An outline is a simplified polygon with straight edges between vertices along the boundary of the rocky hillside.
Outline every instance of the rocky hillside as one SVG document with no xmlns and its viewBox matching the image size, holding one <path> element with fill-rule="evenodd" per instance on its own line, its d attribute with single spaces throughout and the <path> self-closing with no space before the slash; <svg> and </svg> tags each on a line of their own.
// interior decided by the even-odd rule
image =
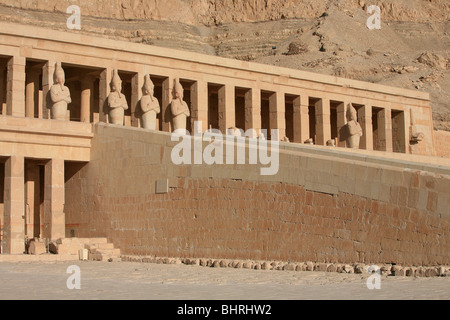
<svg viewBox="0 0 450 320">
<path fill-rule="evenodd" d="M 360 80 L 429 92 L 431 96 L 436 129 L 450 130 L 450 0 L 390 0 L 369 2 L 364 0 L 152 0 L 65 1 L 61 0 L 0 0 L 0 19 L 4 20 L 37 25 L 74 32 L 97 34 L 101 36 L 246 60 L 333 75 Z M 67 7 L 75 3 L 81 8 L 82 31 L 67 30 L 66 21 L 69 16 L 66 12 Z M 377 4 L 381 10 L 381 30 L 370 30 L 365 26 L 370 14 L 366 13 L 367 5 Z"/>
</svg>

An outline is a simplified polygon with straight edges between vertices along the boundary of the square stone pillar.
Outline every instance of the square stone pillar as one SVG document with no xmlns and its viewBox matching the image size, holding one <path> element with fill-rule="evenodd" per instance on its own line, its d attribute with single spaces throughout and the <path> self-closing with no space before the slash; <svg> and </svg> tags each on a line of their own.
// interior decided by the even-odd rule
<svg viewBox="0 0 450 320">
<path fill-rule="evenodd" d="M 326 145 L 326 142 L 331 139 L 330 113 L 330 100 L 323 98 L 318 100 L 315 104 L 316 129 L 316 139 L 315 144 L 320 145 Z"/>
<path fill-rule="evenodd" d="M 6 115 L 6 103 L 4 103 L 6 98 L 3 88 L 4 88 L 5 82 L 6 80 L 3 73 L 3 65 L 0 65 L 0 114 L 2 115 Z"/>
<path fill-rule="evenodd" d="M 347 131 L 346 132 L 347 116 L 347 108 L 350 102 L 351 101 L 345 101 L 340 103 L 337 107 L 337 128 L 338 136 L 337 147 L 346 147 Z"/>
<path fill-rule="evenodd" d="M 39 166 L 33 163 L 27 163 L 25 166 L 25 233 L 28 238 L 38 237 L 40 236 L 39 231 L 39 206 L 40 187 L 39 178 Z"/>
<path fill-rule="evenodd" d="M 208 128 L 208 83 L 205 81 L 196 81 L 191 87 L 191 105 L 192 103 L 191 116 L 192 130 L 194 130 L 194 121 L 202 121 L 202 132 L 205 132 Z M 193 134 L 193 132 L 190 133 Z"/>
<path fill-rule="evenodd" d="M 3 252 L 10 254 L 23 254 L 25 250 L 25 245 L 24 210 L 25 206 L 24 169 L 24 158 L 19 156 L 11 156 L 6 161 L 5 165 L 4 204 L 4 209 L 3 228 L 4 232 L 3 241 Z"/>
<path fill-rule="evenodd" d="M 94 79 L 91 77 L 84 77 L 81 82 L 81 102 L 80 121 L 83 122 L 89 123 L 91 120 L 91 104 L 93 100 L 94 84 Z"/>
<path fill-rule="evenodd" d="M 249 129 L 254 129 L 258 135 L 261 128 L 261 93 L 259 88 L 253 87 L 245 93 L 245 132 Z"/>
<path fill-rule="evenodd" d="M 44 194 L 44 219 L 43 238 L 54 240 L 65 237 L 65 221 L 64 204 L 65 200 L 64 179 L 64 160 L 60 159 L 52 159 L 47 162 L 45 166 L 45 179 L 44 183 L 45 187 Z"/>
<path fill-rule="evenodd" d="M 170 105 L 173 98 L 173 81 L 174 81 L 172 77 L 166 77 L 162 82 L 162 96 L 160 110 L 161 108 L 161 117 L 160 115 L 161 123 L 161 130 L 165 132 L 171 132 L 172 125 L 171 124 L 172 115 L 171 114 Z"/>
<path fill-rule="evenodd" d="M 219 129 L 222 133 L 226 134 L 228 128 L 236 126 L 235 125 L 235 89 L 234 85 L 224 85 L 219 88 L 218 93 L 218 101 L 219 123 Z"/>
<path fill-rule="evenodd" d="M 380 150 L 390 152 L 393 150 L 392 143 L 392 132 L 391 113 L 391 109 L 384 108 L 377 112 L 378 126 L 378 143 Z"/>
<path fill-rule="evenodd" d="M 361 126 L 363 131 L 363 135 L 360 140 L 360 149 L 373 150 L 373 136 L 372 113 L 372 106 L 366 104 L 358 109 L 358 122 Z"/>
<path fill-rule="evenodd" d="M 7 115 L 19 117 L 25 117 L 25 95 L 24 97 L 25 89 L 25 69 L 26 61 L 25 57 L 18 56 L 14 56 L 9 59 L 7 66 L 7 97 L 6 101 L 7 111 Z"/>
<path fill-rule="evenodd" d="M 284 93 L 278 92 L 274 92 L 269 98 L 269 103 L 270 125 L 270 129 L 278 129 L 279 139 L 283 139 L 286 135 L 286 131 L 285 108 L 285 97 Z M 271 133 L 269 131 L 268 135 L 271 137 Z"/>
<path fill-rule="evenodd" d="M 25 116 L 33 118 L 38 114 L 39 92 L 39 81 L 40 71 L 35 68 L 28 68 L 26 75 L 25 104 L 26 102 L 25 111 Z"/>
<path fill-rule="evenodd" d="M 294 128 L 294 142 L 299 143 L 304 143 L 309 138 L 309 117 L 308 113 L 309 95 L 302 94 L 293 100 L 293 106 Z"/>
<path fill-rule="evenodd" d="M 106 68 L 100 73 L 99 82 L 99 121 L 102 122 L 108 122 L 108 104 L 107 100 L 111 89 L 110 85 L 112 77 L 112 68 Z"/>
<path fill-rule="evenodd" d="M 145 74 L 143 73 L 136 73 L 132 78 L 132 86 L 131 107 L 130 105 L 131 111 L 131 126 L 135 127 L 139 127 L 140 125 L 140 119 L 139 115 L 141 111 L 139 109 L 139 104 L 140 100 L 142 97 L 143 93 L 142 89 L 144 85 L 144 80 Z"/>
</svg>

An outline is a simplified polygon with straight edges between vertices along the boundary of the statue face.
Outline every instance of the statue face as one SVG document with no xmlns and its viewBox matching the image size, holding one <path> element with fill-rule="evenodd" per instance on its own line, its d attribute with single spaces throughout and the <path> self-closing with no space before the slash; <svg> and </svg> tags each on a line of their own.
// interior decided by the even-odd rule
<svg viewBox="0 0 450 320">
<path fill-rule="evenodd" d="M 115 92 L 119 92 L 119 94 L 122 90 L 122 82 L 119 82 L 112 84 L 112 91 Z"/>
<path fill-rule="evenodd" d="M 60 84 L 61 85 L 65 83 L 65 77 L 63 73 L 59 72 L 56 74 L 56 78 L 55 80 L 56 84 Z"/>
</svg>

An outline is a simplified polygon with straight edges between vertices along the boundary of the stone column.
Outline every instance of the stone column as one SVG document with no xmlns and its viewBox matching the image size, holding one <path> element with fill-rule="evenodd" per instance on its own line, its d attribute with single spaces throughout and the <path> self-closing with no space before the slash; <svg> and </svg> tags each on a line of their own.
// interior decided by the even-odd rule
<svg viewBox="0 0 450 320">
<path fill-rule="evenodd" d="M 218 101 L 219 123 L 219 129 L 222 133 L 226 133 L 228 128 L 235 126 L 235 89 L 234 85 L 224 85 L 219 88 L 218 93 Z"/>
<path fill-rule="evenodd" d="M 191 117 L 192 125 L 194 121 L 202 121 L 202 132 L 205 132 L 208 128 L 208 83 L 205 81 L 196 81 L 191 87 L 191 105 L 192 103 Z M 192 126 L 192 130 L 194 130 L 194 126 Z"/>
<path fill-rule="evenodd" d="M 25 244 L 24 237 L 25 235 L 23 215 L 24 216 L 25 197 L 24 180 L 24 158 L 20 156 L 12 156 L 7 159 L 5 165 L 4 208 L 3 231 L 4 229 L 3 246 L 3 252 L 10 254 L 23 254 L 25 249 Z"/>
<path fill-rule="evenodd" d="M 25 234 L 29 237 L 27 238 L 32 238 L 40 234 L 35 234 L 35 230 L 40 228 L 35 226 L 36 222 L 35 218 L 36 216 L 36 212 L 39 212 L 39 168 L 36 164 L 32 163 L 27 163 L 25 167 L 25 229 Z"/>
<path fill-rule="evenodd" d="M 92 96 L 94 89 L 94 79 L 90 77 L 84 77 L 81 82 L 81 104 L 80 121 L 83 122 L 89 123 L 91 118 L 91 104 Z"/>
<path fill-rule="evenodd" d="M 361 107 L 357 110 L 358 116 L 358 122 L 361 126 L 363 131 L 363 135 L 360 141 L 360 149 L 373 150 L 373 136 L 372 113 L 372 108 L 370 104 L 366 104 Z"/>
<path fill-rule="evenodd" d="M 36 107 L 39 101 L 39 71 L 35 68 L 28 68 L 26 76 L 26 94 L 25 101 L 26 105 L 25 110 L 25 116 L 28 117 L 34 118 L 38 111 Z"/>
<path fill-rule="evenodd" d="M 131 126 L 135 127 L 139 127 L 140 126 L 139 107 L 138 109 L 140 99 L 141 99 L 143 94 L 142 89 L 144 84 L 144 80 L 145 74 L 143 73 L 136 73 L 132 78 L 132 86 L 131 107 L 130 105 L 131 111 Z"/>
<path fill-rule="evenodd" d="M 171 121 L 172 117 L 170 109 L 170 104 L 172 100 L 173 94 L 172 92 L 173 88 L 173 81 L 174 81 L 172 77 L 168 77 L 163 80 L 162 85 L 162 89 L 161 112 L 161 127 L 162 131 L 167 132 L 171 132 Z"/>
<path fill-rule="evenodd" d="M 259 88 L 253 87 L 245 93 L 245 132 L 249 129 L 254 129 L 258 135 L 261 128 L 261 92 Z"/>
<path fill-rule="evenodd" d="M 305 140 L 309 139 L 309 117 L 308 113 L 309 95 L 302 94 L 294 99 L 293 102 L 294 132 L 294 142 L 299 143 L 304 143 Z"/>
<path fill-rule="evenodd" d="M 7 65 L 7 98 L 6 102 L 7 108 L 7 115 L 19 117 L 25 117 L 25 99 L 24 95 L 25 91 L 25 69 L 26 61 L 25 57 L 15 56 L 10 58 Z"/>
<path fill-rule="evenodd" d="M 65 200 L 64 179 L 64 160 L 60 159 L 52 159 L 47 162 L 45 166 L 45 178 L 44 185 L 45 183 L 44 198 L 44 223 L 43 238 L 54 240 L 65 237 L 65 221 L 64 204 Z"/>
<path fill-rule="evenodd" d="M 107 102 L 108 96 L 110 92 L 110 85 L 112 77 L 112 68 L 106 68 L 100 73 L 99 82 L 99 121 L 102 122 L 108 122 L 108 104 Z"/>
<path fill-rule="evenodd" d="M 279 140 L 284 138 L 286 135 L 285 109 L 285 97 L 284 93 L 279 92 L 275 92 L 270 96 L 269 101 L 270 128 L 271 129 L 278 129 L 279 136 Z M 271 133 L 267 134 L 272 138 Z"/>
<path fill-rule="evenodd" d="M 42 112 L 42 117 L 45 119 L 51 119 L 51 107 L 52 105 L 49 92 L 51 87 L 53 84 L 54 67 L 56 62 L 49 60 L 44 66 L 42 72 L 43 72 L 42 77 L 42 104 L 41 108 Z"/>
<path fill-rule="evenodd" d="M 330 113 L 330 99 L 323 98 L 318 100 L 315 104 L 316 129 L 316 139 L 315 143 L 318 145 L 326 145 L 326 142 L 331 139 Z"/>
<path fill-rule="evenodd" d="M 350 101 L 345 101 L 340 103 L 337 107 L 337 128 L 338 136 L 337 147 L 346 147 L 346 141 L 347 137 L 345 132 L 346 128 L 345 126 L 347 122 L 346 116 L 347 106 L 349 105 Z"/>
<path fill-rule="evenodd" d="M 377 114 L 378 124 L 378 138 L 380 150 L 390 152 L 392 152 L 392 131 L 391 114 L 391 110 L 386 108 L 382 108 Z"/>
<path fill-rule="evenodd" d="M 0 65 L 0 113 L 1 115 L 5 115 L 6 113 L 6 103 L 4 103 L 6 97 L 5 97 L 4 93 L 5 81 L 7 79 L 5 79 L 3 71 L 4 71 L 4 66 L 2 65 Z"/>
</svg>

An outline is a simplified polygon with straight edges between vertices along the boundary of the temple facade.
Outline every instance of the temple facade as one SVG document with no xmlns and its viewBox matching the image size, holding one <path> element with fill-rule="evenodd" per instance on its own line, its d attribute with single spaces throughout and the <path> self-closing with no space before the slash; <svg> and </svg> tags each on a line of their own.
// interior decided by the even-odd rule
<svg viewBox="0 0 450 320">
<path fill-rule="evenodd" d="M 180 91 L 188 109 L 182 121 L 188 131 L 192 132 L 195 121 L 201 121 L 203 132 L 212 127 L 225 133 L 228 128 L 267 130 L 266 138 L 271 140 L 270 129 L 278 129 L 279 139 L 294 144 L 313 144 L 321 148 L 363 150 L 382 157 L 388 154 L 396 154 L 434 156 L 435 152 L 432 117 L 429 94 L 421 92 L 272 66 L 89 36 L 1 22 L 0 33 L 0 205 L 2 232 L 2 253 L 19 254 L 24 253 L 24 238 L 40 237 L 52 240 L 69 236 L 65 215 L 66 182 L 91 160 L 91 148 L 95 124 L 102 123 L 144 130 L 148 123 L 157 131 L 171 133 L 174 128 L 172 105 L 175 91 Z M 150 120 L 145 120 L 141 99 L 151 91 L 151 96 L 147 100 L 157 104 Z M 355 123 L 359 139 L 351 139 L 350 123 Z M 110 111 L 117 106 L 120 111 L 118 120 Z M 147 91 L 143 90 L 145 82 L 152 82 Z M 51 109 L 56 105 L 62 109 Z"/>
</svg>

